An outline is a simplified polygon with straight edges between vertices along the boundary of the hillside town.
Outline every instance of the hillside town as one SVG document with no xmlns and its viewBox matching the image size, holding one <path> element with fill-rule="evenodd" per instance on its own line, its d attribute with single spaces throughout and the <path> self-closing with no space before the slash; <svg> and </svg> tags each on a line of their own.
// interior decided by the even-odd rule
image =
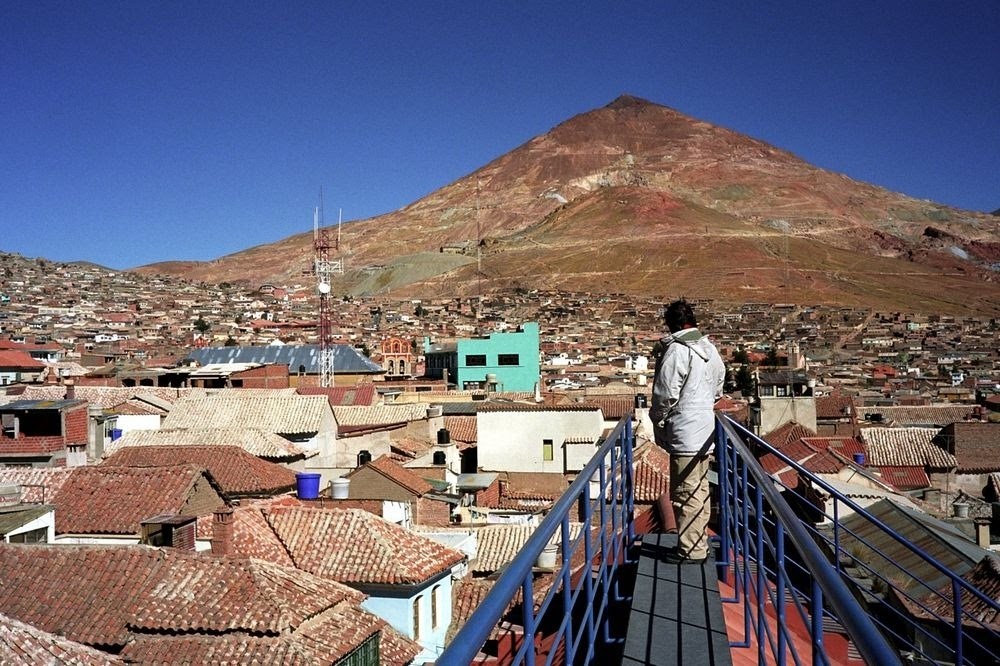
<svg viewBox="0 0 1000 666">
<path fill-rule="evenodd" d="M 5 543 L 33 545 L 1 550 L 0 615 L 22 646 L 46 660 L 109 664 L 220 661 L 247 663 L 277 654 L 299 655 L 302 663 L 423 663 L 435 660 L 617 423 L 626 418 L 635 425 L 635 516 L 644 529 L 667 529 L 672 519 L 657 504 L 669 487 L 668 454 L 653 444 L 647 411 L 666 301 L 684 295 L 666 292 L 655 297 L 526 290 L 450 300 L 338 296 L 333 307 L 335 353 L 331 385 L 321 382 L 316 288 L 306 274 L 298 285 L 211 285 L 0 253 L 0 533 Z M 795 462 L 866 506 L 889 499 L 951 526 L 940 556 L 963 575 L 1000 544 L 1000 330 L 996 319 L 773 302 L 724 303 L 702 299 L 693 302 L 729 368 L 725 395 L 716 408 Z M 761 467 L 787 487 L 796 487 L 801 472 L 780 457 L 762 455 Z M 538 564 L 536 591 L 558 584 L 551 565 Z M 568 532 L 577 535 L 589 525 L 574 521 Z"/>
</svg>

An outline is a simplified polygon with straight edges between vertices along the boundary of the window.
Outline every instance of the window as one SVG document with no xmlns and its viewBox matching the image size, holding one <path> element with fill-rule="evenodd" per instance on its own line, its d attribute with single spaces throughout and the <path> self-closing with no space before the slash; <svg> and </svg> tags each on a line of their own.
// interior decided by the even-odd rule
<svg viewBox="0 0 1000 666">
<path fill-rule="evenodd" d="M 412 610 L 413 634 L 414 640 L 420 640 L 420 606 L 422 598 L 423 597 L 419 596 L 413 601 Z"/>
<path fill-rule="evenodd" d="M 515 366 L 519 365 L 519 354 L 498 354 L 498 366 Z"/>
<path fill-rule="evenodd" d="M 465 365 L 468 367 L 481 367 L 486 366 L 486 356 L 477 354 L 475 355 L 471 354 L 467 354 L 465 358 Z"/>
<path fill-rule="evenodd" d="M 763 385 L 759 387 L 759 392 L 760 396 L 774 396 L 774 387 L 769 385 Z"/>
<path fill-rule="evenodd" d="M 339 660 L 335 662 L 336 666 L 379 666 L 380 662 L 380 636 L 382 635 L 378 632 L 367 640 L 355 650 Z"/>
<path fill-rule="evenodd" d="M 554 449 L 553 440 L 549 439 L 543 439 L 543 461 L 554 461 Z"/>
<path fill-rule="evenodd" d="M 9 543 L 47 543 L 47 528 L 37 528 L 39 529 L 32 530 L 18 534 L 9 536 Z"/>
<path fill-rule="evenodd" d="M 440 585 L 437 585 L 432 588 L 431 595 L 431 617 L 432 629 L 437 629 L 439 620 L 438 613 L 438 598 L 440 591 Z"/>
<path fill-rule="evenodd" d="M 788 395 L 787 386 L 782 385 L 776 387 L 776 397 L 785 397 Z"/>
</svg>

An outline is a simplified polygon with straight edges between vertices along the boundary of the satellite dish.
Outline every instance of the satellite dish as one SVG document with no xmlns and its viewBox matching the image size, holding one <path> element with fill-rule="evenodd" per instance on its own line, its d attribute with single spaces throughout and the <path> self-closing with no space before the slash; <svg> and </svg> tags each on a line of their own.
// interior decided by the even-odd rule
<svg viewBox="0 0 1000 666">
<path fill-rule="evenodd" d="M 331 289 L 331 285 L 325 282 L 320 282 L 317 287 L 319 293 L 325 295 L 330 293 Z"/>
</svg>

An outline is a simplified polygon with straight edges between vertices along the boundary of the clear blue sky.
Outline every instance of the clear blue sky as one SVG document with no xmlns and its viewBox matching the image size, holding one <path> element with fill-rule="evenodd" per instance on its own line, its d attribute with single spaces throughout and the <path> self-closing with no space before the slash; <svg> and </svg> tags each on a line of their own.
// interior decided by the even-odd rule
<svg viewBox="0 0 1000 666">
<path fill-rule="evenodd" d="M 641 2 L 224 2 L 68 2 L 9 0 L 0 3 L 0 250 L 62 261 L 91 260 L 118 269 L 168 259 L 209 259 L 309 230 L 320 187 L 325 190 L 326 220 L 365 218 L 397 209 L 460 177 L 574 115 L 606 104 L 626 92 L 773 143 L 819 166 L 921 198 L 982 212 L 1000 208 L 1000 0 L 677 1 Z"/>
</svg>

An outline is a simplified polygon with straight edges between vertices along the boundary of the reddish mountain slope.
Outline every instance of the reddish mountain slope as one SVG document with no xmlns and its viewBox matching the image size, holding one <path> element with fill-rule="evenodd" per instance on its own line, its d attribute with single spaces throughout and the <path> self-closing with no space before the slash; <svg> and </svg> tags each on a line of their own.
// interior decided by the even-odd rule
<svg viewBox="0 0 1000 666">
<path fill-rule="evenodd" d="M 860 304 L 887 309 L 999 311 L 1000 219 L 904 196 L 814 167 L 789 153 L 727 129 L 693 119 L 666 107 L 624 95 L 605 107 L 576 116 L 461 179 L 393 213 L 345 225 L 341 250 L 350 271 L 334 286 L 339 292 L 425 295 L 472 293 L 515 286 L 668 295 L 711 295 L 721 299 Z M 184 276 L 205 281 L 298 282 L 310 264 L 311 234 L 302 234 L 199 265 L 183 264 Z M 168 264 L 140 268 L 143 272 L 173 272 Z M 476 236 L 482 239 L 477 259 Z"/>
</svg>

